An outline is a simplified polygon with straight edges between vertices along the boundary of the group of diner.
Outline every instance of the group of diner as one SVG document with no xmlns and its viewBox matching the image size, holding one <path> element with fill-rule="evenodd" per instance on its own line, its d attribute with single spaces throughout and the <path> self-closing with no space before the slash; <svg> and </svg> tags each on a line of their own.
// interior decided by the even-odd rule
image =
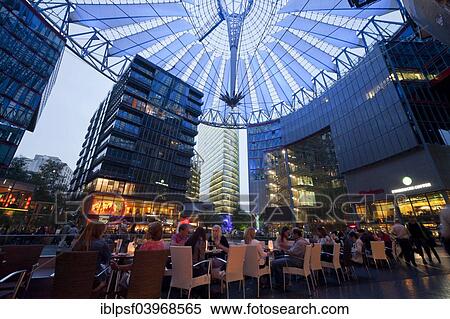
<svg viewBox="0 0 450 319">
<path fill-rule="evenodd" d="M 386 255 L 390 258 L 403 258 L 408 265 L 416 266 L 414 252 L 418 253 L 426 265 L 425 253 L 429 262 L 434 262 L 433 257 L 440 263 L 440 258 L 436 250 L 436 241 L 432 232 L 412 218 L 405 226 L 397 219 L 388 233 L 382 230 L 374 232 L 362 229 L 348 229 L 344 231 L 327 231 L 324 226 L 320 226 L 306 236 L 301 228 L 285 226 L 280 228 L 276 240 L 269 245 L 256 239 L 256 229 L 252 227 L 245 229 L 243 241 L 232 244 L 255 245 L 257 249 L 259 268 L 270 266 L 276 289 L 283 289 L 283 267 L 302 267 L 307 245 L 321 244 L 322 249 L 321 260 L 330 262 L 333 257 L 331 253 L 335 244 L 340 244 L 340 260 L 343 265 L 357 266 L 366 264 L 365 257 L 371 253 L 371 241 L 382 241 L 386 250 Z M 192 251 L 192 263 L 196 264 L 206 259 L 211 259 L 212 271 L 220 271 L 224 269 L 230 247 L 229 241 L 222 233 L 222 226 L 214 225 L 209 232 L 203 227 L 193 227 L 188 224 L 180 224 L 176 233 L 171 236 L 170 241 L 163 241 L 163 229 L 161 223 L 154 222 L 149 224 L 145 240 L 136 245 L 138 250 L 168 250 L 172 246 L 190 246 Z M 99 292 L 106 288 L 109 272 L 114 271 L 130 272 L 132 268 L 132 262 L 118 265 L 111 250 L 111 244 L 102 238 L 106 230 L 106 224 L 92 222 L 87 225 L 72 245 L 72 251 L 98 251 L 97 271 L 100 275 L 96 277 L 94 292 Z M 201 266 L 194 270 L 194 276 L 200 276 L 208 270 Z M 126 289 L 127 284 L 126 277 L 121 285 Z M 401 253 L 394 251 L 395 246 L 400 247 Z M 170 257 L 166 267 L 171 268 Z M 262 286 L 267 286 L 267 279 Z M 209 254 L 213 250 L 213 255 Z"/>
</svg>

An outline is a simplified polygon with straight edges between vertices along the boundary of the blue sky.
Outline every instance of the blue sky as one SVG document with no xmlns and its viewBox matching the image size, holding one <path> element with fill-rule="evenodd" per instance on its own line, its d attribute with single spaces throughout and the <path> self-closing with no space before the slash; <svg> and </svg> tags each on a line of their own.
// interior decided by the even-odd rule
<svg viewBox="0 0 450 319">
<path fill-rule="evenodd" d="M 57 79 L 34 133 L 26 132 L 15 156 L 21 155 L 32 158 L 36 154 L 57 156 L 74 170 L 89 123 L 90 118 L 101 101 L 105 98 L 113 83 L 88 65 L 67 49 L 64 54 Z M 241 193 L 248 194 L 248 180 L 246 135 L 244 129 L 240 133 L 240 159 Z"/>
</svg>

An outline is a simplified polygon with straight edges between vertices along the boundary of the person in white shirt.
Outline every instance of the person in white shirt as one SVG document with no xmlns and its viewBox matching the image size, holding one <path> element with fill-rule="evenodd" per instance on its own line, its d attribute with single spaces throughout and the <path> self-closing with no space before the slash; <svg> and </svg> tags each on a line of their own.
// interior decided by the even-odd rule
<svg viewBox="0 0 450 319">
<path fill-rule="evenodd" d="M 263 246 L 263 242 L 261 242 L 255 239 L 256 235 L 256 231 L 255 228 L 251 227 L 245 230 L 244 235 L 244 243 L 248 245 L 256 245 L 257 247 L 259 262 L 260 267 L 263 268 L 266 264 L 267 254 L 268 253 L 264 252 Z"/>
<path fill-rule="evenodd" d="M 362 240 L 360 239 L 356 233 L 353 233 L 350 237 L 350 238 L 353 242 L 352 252 L 352 256 L 351 260 L 356 263 L 359 264 L 363 264 L 364 262 L 363 256 L 364 252 L 364 244 Z"/>
<path fill-rule="evenodd" d="M 416 263 L 414 257 L 414 253 L 410 239 L 410 235 L 408 229 L 404 225 L 400 223 L 400 220 L 396 219 L 391 229 L 391 234 L 394 238 L 399 244 L 401 248 L 403 256 L 407 264 L 412 263 L 416 267 Z"/>
</svg>

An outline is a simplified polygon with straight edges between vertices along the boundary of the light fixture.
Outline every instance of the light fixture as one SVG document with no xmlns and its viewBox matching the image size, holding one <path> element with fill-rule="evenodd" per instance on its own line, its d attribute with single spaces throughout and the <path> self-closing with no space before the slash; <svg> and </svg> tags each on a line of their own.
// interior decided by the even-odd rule
<svg viewBox="0 0 450 319">
<path fill-rule="evenodd" d="M 406 176 L 402 179 L 402 183 L 406 186 L 410 186 L 411 185 L 413 181 L 412 178 L 411 178 L 407 176 Z"/>
</svg>

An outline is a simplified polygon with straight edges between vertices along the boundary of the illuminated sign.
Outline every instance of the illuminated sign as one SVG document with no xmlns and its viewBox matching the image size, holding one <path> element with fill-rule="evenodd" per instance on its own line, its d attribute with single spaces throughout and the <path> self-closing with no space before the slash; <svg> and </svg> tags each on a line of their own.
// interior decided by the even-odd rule
<svg viewBox="0 0 450 319">
<path fill-rule="evenodd" d="M 413 182 L 411 178 L 407 176 L 402 179 L 402 183 L 407 186 L 410 186 L 412 183 Z"/>
<path fill-rule="evenodd" d="M 154 183 L 160 185 L 167 187 L 170 186 L 166 183 L 165 182 L 163 179 L 159 182 L 158 181 Z"/>
<path fill-rule="evenodd" d="M 398 189 L 391 190 L 391 193 L 395 194 L 398 193 L 408 192 L 410 191 L 417 190 L 425 188 L 428 188 L 432 186 L 431 183 L 425 183 L 423 184 L 422 184 L 406 187 Z"/>
</svg>

